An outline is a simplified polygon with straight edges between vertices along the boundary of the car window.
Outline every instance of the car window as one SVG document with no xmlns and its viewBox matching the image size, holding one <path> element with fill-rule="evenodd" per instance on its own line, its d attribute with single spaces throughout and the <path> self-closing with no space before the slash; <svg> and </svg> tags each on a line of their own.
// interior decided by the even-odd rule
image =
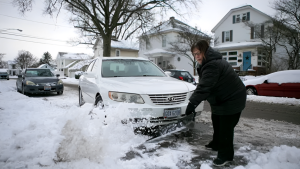
<svg viewBox="0 0 300 169">
<path fill-rule="evenodd" d="M 91 72 L 94 64 L 96 62 L 94 61 L 92 62 L 91 62 L 86 71 L 87 72 Z"/>
<path fill-rule="evenodd" d="M 163 71 L 162 71 L 158 68 L 151 62 L 147 60 L 143 60 L 125 59 L 113 59 L 109 60 L 103 60 L 102 65 L 102 69 L 101 67 L 103 77 L 124 77 L 143 76 L 166 76 Z"/>
<path fill-rule="evenodd" d="M 185 76 L 189 78 L 191 78 L 191 75 L 187 72 L 180 72 L 181 77 L 182 76 Z"/>
<path fill-rule="evenodd" d="M 25 76 L 30 77 L 51 77 L 55 75 L 48 69 L 36 69 L 32 70 L 34 69 L 30 70 L 31 69 L 27 70 L 26 69 Z"/>
</svg>

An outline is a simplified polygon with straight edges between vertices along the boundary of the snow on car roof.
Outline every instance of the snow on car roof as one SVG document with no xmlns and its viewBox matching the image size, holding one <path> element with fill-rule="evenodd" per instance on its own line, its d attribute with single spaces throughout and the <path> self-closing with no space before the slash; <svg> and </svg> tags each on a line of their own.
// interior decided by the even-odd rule
<svg viewBox="0 0 300 169">
<path fill-rule="evenodd" d="M 268 80 L 269 83 L 280 83 L 278 84 L 285 83 L 300 83 L 300 70 L 284 70 L 286 71 L 282 71 L 276 72 L 263 76 L 257 78 L 244 81 L 245 86 L 250 85 L 254 85 L 261 84 L 266 80 Z"/>
</svg>

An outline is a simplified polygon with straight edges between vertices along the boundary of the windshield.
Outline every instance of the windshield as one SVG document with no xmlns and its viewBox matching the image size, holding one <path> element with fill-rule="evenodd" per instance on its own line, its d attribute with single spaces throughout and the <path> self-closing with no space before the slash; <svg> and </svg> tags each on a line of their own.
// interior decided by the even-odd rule
<svg viewBox="0 0 300 169">
<path fill-rule="evenodd" d="M 50 77 L 54 76 L 52 72 L 48 69 L 28 69 L 27 71 L 26 69 L 25 76 L 30 77 Z"/>
<path fill-rule="evenodd" d="M 0 72 L 0 74 L 7 74 L 7 72 Z"/>
<path fill-rule="evenodd" d="M 112 59 L 110 60 L 103 60 L 102 65 L 102 77 L 127 77 L 148 76 L 157 76 L 162 77 L 166 76 L 163 71 L 162 71 L 155 65 L 151 61 L 145 60 L 124 59 Z"/>
</svg>

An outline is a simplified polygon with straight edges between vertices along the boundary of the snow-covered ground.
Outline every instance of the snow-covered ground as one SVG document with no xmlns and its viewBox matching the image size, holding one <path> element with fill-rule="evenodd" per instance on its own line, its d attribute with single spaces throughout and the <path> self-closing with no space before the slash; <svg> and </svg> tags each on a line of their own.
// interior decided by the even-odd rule
<svg viewBox="0 0 300 169">
<path fill-rule="evenodd" d="M 25 96 L 16 92 L 15 81 L 11 80 L 0 80 L 0 87 L 0 168 L 120 168 L 128 168 L 132 169 L 151 168 L 180 168 L 182 162 L 188 162 L 197 155 L 192 152 L 193 147 L 187 143 L 180 143 L 180 149 L 186 151 L 175 151 L 171 149 L 158 149 L 151 155 L 142 152 L 158 147 L 158 143 L 144 143 L 149 137 L 133 134 L 131 124 L 125 125 L 120 123 L 121 120 L 130 116 L 129 112 L 126 112 L 123 104 L 114 109 L 108 107 L 104 110 L 96 109 L 90 104 L 86 104 L 81 107 L 78 106 L 78 99 L 77 92 L 66 87 L 63 95 L 42 95 L 31 97 Z M 236 154 L 241 155 L 250 162 L 244 166 L 236 166 L 235 169 L 283 169 L 287 168 L 292 169 L 300 169 L 300 126 L 283 122 L 260 120 L 241 119 L 237 127 L 244 132 L 236 131 L 237 141 L 240 147 Z M 255 137 L 259 140 L 267 139 L 270 143 L 269 146 L 260 147 L 260 149 L 251 145 L 241 145 L 243 139 L 247 140 L 250 136 Z M 273 103 L 294 104 L 300 105 L 296 100 L 285 98 L 270 98 Z M 210 123 L 210 112 L 205 112 L 196 120 L 200 123 Z M 202 161 L 198 161 L 201 165 L 201 169 L 208 169 L 212 168 L 212 158 Z M 138 156 L 129 160 L 123 160 L 124 155 L 132 150 L 136 152 L 140 152 Z M 77 79 L 68 79 L 62 79 L 66 83 L 78 83 Z M 253 97 L 252 100 L 256 101 L 260 100 L 263 101 L 268 98 Z M 137 149 L 140 145 L 144 146 L 146 150 Z M 195 168 L 188 165 L 183 168 Z M 284 142 L 285 138 L 293 141 Z M 104 114 L 108 115 L 105 119 Z M 287 99 L 285 102 L 280 101 Z"/>
</svg>

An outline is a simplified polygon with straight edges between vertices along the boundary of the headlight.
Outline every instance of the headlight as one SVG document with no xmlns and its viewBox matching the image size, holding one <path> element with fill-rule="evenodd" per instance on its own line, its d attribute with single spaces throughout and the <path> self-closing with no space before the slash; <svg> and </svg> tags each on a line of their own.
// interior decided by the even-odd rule
<svg viewBox="0 0 300 169">
<path fill-rule="evenodd" d="M 35 83 L 30 81 L 26 81 L 26 85 L 34 86 L 35 84 Z"/>
<path fill-rule="evenodd" d="M 110 99 L 116 101 L 121 102 L 136 103 L 141 104 L 145 103 L 141 96 L 138 94 L 121 93 L 117 92 L 109 92 L 108 94 Z"/>
<path fill-rule="evenodd" d="M 57 83 L 58 85 L 62 85 L 63 83 L 64 82 L 60 79 Z"/>
</svg>

